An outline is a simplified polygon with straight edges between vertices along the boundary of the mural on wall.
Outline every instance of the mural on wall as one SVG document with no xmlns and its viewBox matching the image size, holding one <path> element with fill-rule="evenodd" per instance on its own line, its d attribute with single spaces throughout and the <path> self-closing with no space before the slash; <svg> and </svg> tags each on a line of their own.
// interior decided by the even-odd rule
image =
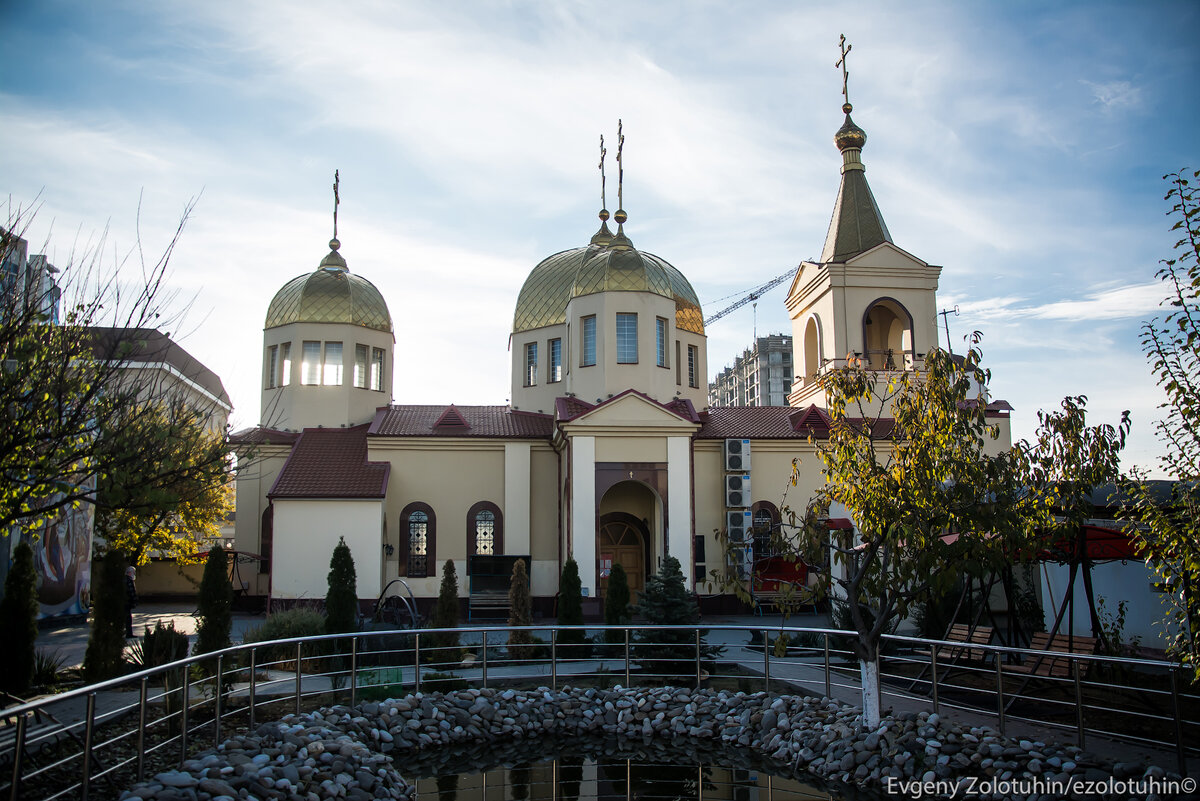
<svg viewBox="0 0 1200 801">
<path fill-rule="evenodd" d="M 90 600 L 90 555 L 92 551 L 94 507 L 89 503 L 82 503 L 74 508 L 64 508 L 54 520 L 36 535 L 28 533 L 21 536 L 33 549 L 35 567 L 39 582 L 40 618 L 86 614 Z"/>
</svg>

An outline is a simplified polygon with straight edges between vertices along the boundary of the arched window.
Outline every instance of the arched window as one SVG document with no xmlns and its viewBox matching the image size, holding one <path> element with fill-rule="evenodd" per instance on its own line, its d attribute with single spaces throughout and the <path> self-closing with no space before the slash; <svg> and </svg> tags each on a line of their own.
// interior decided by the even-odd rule
<svg viewBox="0 0 1200 801">
<path fill-rule="evenodd" d="M 820 324 L 819 319 L 815 315 L 806 323 L 803 346 L 804 362 L 804 371 L 802 383 L 808 384 L 819 375 L 822 365 L 822 356 Z"/>
<path fill-rule="evenodd" d="M 768 501 L 758 501 L 753 504 L 751 509 L 752 513 L 753 555 L 756 560 L 775 555 L 775 549 L 771 541 L 772 535 L 778 528 L 780 521 L 780 517 L 777 509 L 774 504 Z"/>
<path fill-rule="evenodd" d="M 402 551 L 401 565 L 406 568 L 406 575 L 411 578 L 421 578 L 437 573 L 430 568 L 435 565 L 436 519 L 433 509 L 427 504 L 420 502 L 414 502 L 405 507 L 400 516 L 399 540 Z"/>
<path fill-rule="evenodd" d="M 498 555 L 503 553 L 503 515 L 498 506 L 490 501 L 481 501 L 474 504 L 467 513 L 467 555 Z"/>
</svg>

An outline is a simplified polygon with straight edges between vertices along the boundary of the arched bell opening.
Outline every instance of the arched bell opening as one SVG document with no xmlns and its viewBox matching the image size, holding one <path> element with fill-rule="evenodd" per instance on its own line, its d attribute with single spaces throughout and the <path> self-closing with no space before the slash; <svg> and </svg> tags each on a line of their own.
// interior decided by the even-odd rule
<svg viewBox="0 0 1200 801">
<path fill-rule="evenodd" d="M 870 305 L 864 314 L 863 325 L 864 359 L 868 368 L 874 370 L 899 370 L 912 369 L 915 363 L 914 328 L 912 316 L 902 304 L 891 298 L 881 298 Z"/>
</svg>

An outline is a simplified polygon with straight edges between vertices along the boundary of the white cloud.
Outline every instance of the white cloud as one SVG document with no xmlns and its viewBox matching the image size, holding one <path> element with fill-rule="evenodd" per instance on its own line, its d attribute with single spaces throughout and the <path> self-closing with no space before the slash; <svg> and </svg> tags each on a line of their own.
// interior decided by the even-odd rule
<svg viewBox="0 0 1200 801">
<path fill-rule="evenodd" d="M 1091 92 L 1095 102 L 1099 104 L 1106 113 L 1137 107 L 1141 105 L 1141 89 L 1128 81 L 1119 80 L 1097 83 L 1081 79 L 1082 84 L 1088 87 Z"/>
</svg>

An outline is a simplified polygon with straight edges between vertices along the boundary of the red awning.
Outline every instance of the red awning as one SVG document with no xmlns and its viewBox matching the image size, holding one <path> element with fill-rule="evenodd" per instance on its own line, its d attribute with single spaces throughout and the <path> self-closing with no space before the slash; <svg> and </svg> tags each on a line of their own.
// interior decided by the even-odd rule
<svg viewBox="0 0 1200 801">
<path fill-rule="evenodd" d="M 1039 553 L 1039 560 L 1066 564 L 1082 556 L 1091 561 L 1133 560 L 1140 561 L 1131 537 L 1125 531 L 1084 524 L 1080 533 L 1074 536 L 1067 535 Z M 1081 549 L 1081 541 L 1085 549 Z"/>
</svg>

